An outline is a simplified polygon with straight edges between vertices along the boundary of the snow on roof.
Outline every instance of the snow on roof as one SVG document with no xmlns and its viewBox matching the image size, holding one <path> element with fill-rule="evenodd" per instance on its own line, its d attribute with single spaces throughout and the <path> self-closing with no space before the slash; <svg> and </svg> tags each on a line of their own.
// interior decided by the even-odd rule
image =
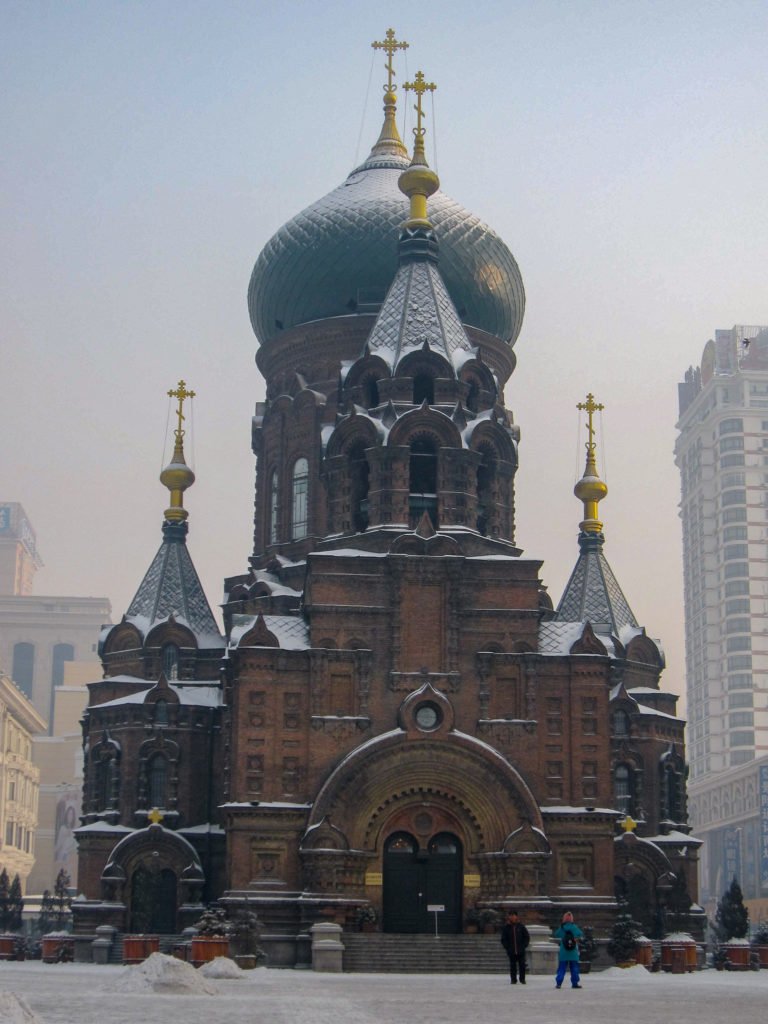
<svg viewBox="0 0 768 1024">
<path fill-rule="evenodd" d="M 222 809 L 233 809 L 245 807 L 251 808 L 256 807 L 264 809 L 275 809 L 306 810 L 311 809 L 313 805 L 310 803 L 300 803 L 282 802 L 243 801 L 239 802 L 228 802 L 218 805 Z"/>
<path fill-rule="evenodd" d="M 76 835 L 86 832 L 107 832 L 125 834 L 134 832 L 135 830 L 129 827 L 108 823 L 102 820 L 98 820 L 74 829 L 73 832 Z"/>
<path fill-rule="evenodd" d="M 169 684 L 169 688 L 179 697 L 180 704 L 187 706 L 216 707 L 222 703 L 222 694 L 219 685 L 210 681 L 185 685 Z M 108 701 L 90 706 L 98 709 L 133 704 L 143 704 L 147 694 L 156 687 L 156 683 L 148 683 L 145 679 L 145 689 Z"/>
<path fill-rule="evenodd" d="M 666 713 L 638 702 L 638 712 L 643 715 L 649 715 L 675 721 L 677 722 L 684 723 L 685 719 L 680 718 L 677 716 Z"/>
<path fill-rule="evenodd" d="M 209 822 L 177 829 L 176 831 L 181 834 L 224 834 L 224 830 L 217 824 Z"/>
<path fill-rule="evenodd" d="M 264 615 L 263 619 L 266 627 L 276 638 L 280 649 L 289 650 L 309 650 L 309 629 L 307 623 L 300 616 L 274 615 Z M 238 647 L 242 638 L 250 631 L 257 621 L 257 616 L 236 616 L 234 625 L 230 635 L 230 648 Z"/>
</svg>

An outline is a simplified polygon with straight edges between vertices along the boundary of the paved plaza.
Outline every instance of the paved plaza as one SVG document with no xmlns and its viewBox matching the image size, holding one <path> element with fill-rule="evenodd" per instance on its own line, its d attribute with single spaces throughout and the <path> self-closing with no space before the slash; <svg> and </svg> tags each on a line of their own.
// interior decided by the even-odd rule
<svg viewBox="0 0 768 1024">
<path fill-rule="evenodd" d="M 216 980 L 217 995 L 136 994 L 114 991 L 126 968 L 72 964 L 50 965 L 34 962 L 0 964 L 0 992 L 9 991 L 25 998 L 32 1010 L 34 1024 L 135 1024 L 159 1020 L 166 1024 L 209 1024 L 220 1021 L 232 1024 L 390 1024 L 394 1021 L 414 1020 L 430 1024 L 458 1024 L 514 1021 L 529 1024 L 593 1024 L 597 1021 L 644 1024 L 651 1020 L 669 1020 L 679 1024 L 721 1024 L 738 1016 L 740 1024 L 764 1020 L 768 1001 L 768 971 L 738 973 L 707 971 L 681 976 L 647 973 L 642 967 L 622 971 L 617 968 L 584 977 L 582 991 L 556 990 L 551 977 L 530 976 L 527 985 L 512 987 L 503 975 L 434 975 L 320 974 L 304 971 L 257 969 L 234 981 Z"/>
</svg>

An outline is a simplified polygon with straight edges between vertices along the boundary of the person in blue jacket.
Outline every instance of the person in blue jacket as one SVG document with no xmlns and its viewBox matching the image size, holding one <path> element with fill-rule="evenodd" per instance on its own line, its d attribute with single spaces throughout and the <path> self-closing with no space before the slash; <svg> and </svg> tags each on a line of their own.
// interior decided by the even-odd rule
<svg viewBox="0 0 768 1024">
<path fill-rule="evenodd" d="M 561 926 L 554 932 L 554 937 L 560 940 L 558 969 L 556 975 L 556 988 L 561 988 L 567 968 L 570 969 L 571 988 L 580 989 L 579 958 L 579 951 L 578 940 L 583 937 L 583 932 L 574 922 L 573 914 L 569 911 L 563 914 Z"/>
</svg>

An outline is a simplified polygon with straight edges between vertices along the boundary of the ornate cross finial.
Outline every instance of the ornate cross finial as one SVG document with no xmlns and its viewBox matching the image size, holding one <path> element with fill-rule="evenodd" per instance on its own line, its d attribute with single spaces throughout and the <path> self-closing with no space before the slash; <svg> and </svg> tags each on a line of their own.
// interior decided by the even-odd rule
<svg viewBox="0 0 768 1024">
<path fill-rule="evenodd" d="M 587 425 L 588 437 L 588 441 L 586 446 L 588 451 L 594 451 L 595 446 L 594 435 L 593 416 L 595 412 L 604 410 L 604 405 L 595 403 L 593 395 L 589 392 L 585 403 L 578 403 L 576 408 L 582 411 L 586 411 L 588 420 Z"/>
<path fill-rule="evenodd" d="M 437 84 L 425 81 L 423 72 L 417 71 L 413 82 L 406 82 L 402 84 L 406 91 L 414 91 L 416 94 L 417 102 L 414 108 L 417 114 L 417 125 L 414 129 L 414 134 L 417 138 L 422 136 L 426 133 L 422 123 L 424 116 L 422 101 L 423 94 L 428 91 L 434 92 Z"/>
<path fill-rule="evenodd" d="M 175 433 L 177 439 L 181 439 L 184 435 L 182 424 L 185 418 L 183 414 L 183 403 L 186 398 L 194 399 L 196 392 L 187 389 L 184 380 L 180 380 L 176 390 L 172 389 L 168 391 L 168 396 L 174 398 L 178 398 L 177 420 L 178 418 L 177 427 Z"/>
<path fill-rule="evenodd" d="M 626 833 L 630 833 L 634 831 L 637 827 L 637 823 L 630 815 L 626 815 L 622 822 L 620 822 L 621 827 Z"/>
<path fill-rule="evenodd" d="M 388 83 L 384 88 L 385 92 L 394 93 L 396 87 L 393 83 L 393 79 L 396 74 L 393 67 L 392 60 L 394 53 L 400 49 L 405 50 L 410 46 L 407 42 L 395 40 L 395 31 L 391 28 L 386 31 L 386 39 L 383 41 L 375 41 L 371 44 L 372 48 L 384 50 L 387 55 L 387 62 L 385 66 L 388 76 Z"/>
<path fill-rule="evenodd" d="M 156 807 L 153 807 L 150 811 L 147 816 L 148 820 L 154 825 L 159 824 L 163 820 L 164 816 L 160 810 Z"/>
</svg>

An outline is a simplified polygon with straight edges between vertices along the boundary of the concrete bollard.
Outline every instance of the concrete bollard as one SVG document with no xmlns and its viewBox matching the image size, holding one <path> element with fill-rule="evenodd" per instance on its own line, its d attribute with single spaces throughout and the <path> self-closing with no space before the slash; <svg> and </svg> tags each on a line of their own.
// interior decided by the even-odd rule
<svg viewBox="0 0 768 1024">
<path fill-rule="evenodd" d="M 535 975 L 555 975 L 558 965 L 559 942 L 551 938 L 551 930 L 544 925 L 527 925 L 531 941 L 528 948 L 528 955 L 530 966 L 530 974 Z"/>
<path fill-rule="evenodd" d="M 342 929 L 340 925 L 329 923 L 317 923 L 311 927 L 312 945 L 312 970 L 320 972 L 329 972 L 340 973 L 342 969 L 342 962 L 344 946 L 341 940 Z"/>
</svg>

